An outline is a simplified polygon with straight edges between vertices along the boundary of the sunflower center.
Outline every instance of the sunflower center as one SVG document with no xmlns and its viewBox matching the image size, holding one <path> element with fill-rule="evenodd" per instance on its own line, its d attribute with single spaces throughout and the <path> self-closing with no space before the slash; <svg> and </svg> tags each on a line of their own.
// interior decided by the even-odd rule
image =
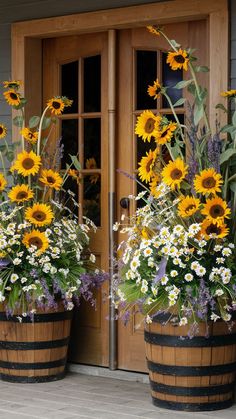
<svg viewBox="0 0 236 419">
<path fill-rule="evenodd" d="M 38 221 L 44 221 L 46 218 L 46 214 L 42 211 L 39 210 L 35 211 L 32 215 L 32 217 L 36 219 Z"/>
<path fill-rule="evenodd" d="M 25 191 L 21 191 L 17 193 L 16 198 L 17 199 L 22 200 L 20 199 L 24 199 L 28 197 L 28 193 Z"/>
<path fill-rule="evenodd" d="M 169 128 L 165 128 L 161 135 L 161 138 L 165 137 L 167 133 L 168 129 Z"/>
<path fill-rule="evenodd" d="M 161 89 L 161 87 L 159 86 L 157 87 L 156 88 L 156 94 L 160 93 Z"/>
<path fill-rule="evenodd" d="M 3 132 L 3 129 L 0 125 L 0 136 Z"/>
<path fill-rule="evenodd" d="M 220 227 L 218 227 L 218 226 L 214 224 L 210 224 L 206 229 L 206 231 L 207 235 L 214 234 L 219 235 L 221 231 Z"/>
<path fill-rule="evenodd" d="M 210 189 L 215 187 L 216 185 L 216 179 L 215 181 L 214 177 L 209 177 L 204 179 L 203 178 L 202 185 L 203 187 L 207 189 Z"/>
<path fill-rule="evenodd" d="M 179 54 L 174 57 L 174 58 L 177 63 L 183 64 L 185 62 L 185 58 L 180 54 Z"/>
<path fill-rule="evenodd" d="M 34 166 L 34 160 L 28 157 L 29 158 L 25 158 L 22 163 L 23 168 L 27 170 L 32 169 Z"/>
<path fill-rule="evenodd" d="M 47 182 L 50 184 L 54 184 L 55 183 L 55 179 L 53 177 L 49 176 L 47 178 Z"/>
<path fill-rule="evenodd" d="M 59 102 L 55 101 L 52 102 L 52 107 L 55 109 L 60 109 L 60 105 L 61 106 Z"/>
<path fill-rule="evenodd" d="M 43 244 L 42 240 L 38 237 L 33 237 L 29 239 L 29 244 L 30 248 L 32 246 L 36 246 L 38 250 L 39 249 L 42 248 Z"/>
<path fill-rule="evenodd" d="M 146 171 L 147 173 L 150 172 L 150 169 L 153 162 L 153 159 L 152 159 L 148 161 L 146 165 Z"/>
<path fill-rule="evenodd" d="M 146 133 L 152 133 L 154 129 L 155 123 L 155 122 L 153 118 L 148 118 L 145 124 L 145 128 L 144 128 Z"/>
<path fill-rule="evenodd" d="M 172 170 L 170 175 L 173 180 L 178 179 L 180 179 L 181 178 L 183 174 L 182 171 L 177 168 L 176 168 Z"/>
<path fill-rule="evenodd" d="M 197 207 L 193 204 L 190 204 L 186 209 L 185 211 L 187 212 L 192 210 L 196 208 Z"/>
<path fill-rule="evenodd" d="M 213 205 L 210 209 L 210 215 L 214 218 L 220 217 L 224 216 L 224 209 L 221 205 L 217 204 L 215 205 Z"/>
<path fill-rule="evenodd" d="M 11 99 L 16 100 L 18 99 L 18 97 L 16 93 L 12 92 L 10 94 Z"/>
<path fill-rule="evenodd" d="M 33 139 L 34 138 L 34 134 L 31 132 L 29 132 L 28 135 L 30 139 Z"/>
</svg>

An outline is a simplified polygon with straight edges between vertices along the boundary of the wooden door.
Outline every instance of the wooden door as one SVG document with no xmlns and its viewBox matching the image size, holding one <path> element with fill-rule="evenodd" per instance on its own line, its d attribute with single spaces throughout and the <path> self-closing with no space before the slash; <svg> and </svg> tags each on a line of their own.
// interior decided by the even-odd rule
<svg viewBox="0 0 236 419">
<path fill-rule="evenodd" d="M 181 71 L 172 71 L 166 63 L 166 52 L 168 48 L 167 42 L 160 36 L 153 36 L 144 27 L 119 31 L 118 55 L 119 59 L 118 76 L 119 85 L 118 96 L 118 136 L 117 140 L 118 150 L 118 156 L 117 167 L 130 174 L 136 174 L 139 160 L 151 148 L 150 143 L 145 143 L 133 134 L 137 116 L 145 109 L 149 109 L 156 113 L 164 114 L 170 118 L 171 110 L 165 100 L 154 100 L 147 95 L 147 88 L 157 77 L 165 85 L 174 85 L 179 81 L 189 76 Z M 146 371 L 146 366 L 143 333 L 143 317 L 134 310 L 133 315 L 126 327 L 119 321 L 118 330 L 118 368 L 139 371 Z M 199 65 L 208 65 L 208 25 L 206 20 L 187 22 L 165 25 L 164 31 L 170 39 L 174 39 L 185 47 L 190 46 L 197 49 L 196 54 L 199 58 Z M 122 174 L 118 174 L 117 187 L 118 200 L 131 194 L 135 194 L 142 189 L 139 185 Z M 118 220 L 122 214 L 128 215 L 135 211 L 134 205 L 131 201 L 129 209 L 123 209 L 118 204 Z M 169 89 L 168 92 L 175 103 L 183 92 L 175 89 Z M 180 121 L 184 122 L 185 108 L 174 108 L 179 116 Z M 207 84 L 207 77 L 205 72 L 205 84 Z M 120 235 L 119 240 L 125 239 Z"/>
<path fill-rule="evenodd" d="M 81 219 L 84 214 L 92 219 L 98 228 L 96 235 L 91 236 L 91 250 L 96 254 L 97 262 L 104 270 L 108 271 L 108 180 L 107 100 L 107 33 L 64 37 L 44 40 L 43 51 L 43 90 L 44 104 L 48 98 L 58 95 L 64 95 L 73 100 L 73 105 L 60 116 L 60 124 L 56 126 L 53 133 L 49 151 L 53 154 L 53 150 L 58 147 L 60 137 L 64 146 L 61 168 L 65 169 L 66 163 L 70 161 L 69 154 L 74 155 L 78 154 L 81 165 L 80 175 L 81 179 L 79 184 L 72 180 L 65 186 L 72 191 L 80 205 L 79 215 Z M 72 341 L 70 347 L 69 361 L 104 366 L 108 366 L 108 308 L 107 291 L 107 285 L 96 295 L 97 301 L 96 311 L 86 303 L 82 303 L 76 314 L 72 329 Z"/>
</svg>

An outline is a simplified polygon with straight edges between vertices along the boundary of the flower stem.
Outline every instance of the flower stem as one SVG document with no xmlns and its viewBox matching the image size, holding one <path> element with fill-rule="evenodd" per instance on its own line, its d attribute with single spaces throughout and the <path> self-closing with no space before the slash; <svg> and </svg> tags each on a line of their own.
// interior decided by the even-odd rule
<svg viewBox="0 0 236 419">
<path fill-rule="evenodd" d="M 41 138 L 42 132 L 42 126 L 44 118 L 46 113 L 49 108 L 49 106 L 47 106 L 44 110 L 44 111 L 41 117 L 39 127 L 38 137 L 37 150 L 37 154 L 39 157 L 40 153 Z"/>
<path fill-rule="evenodd" d="M 7 175 L 6 177 L 6 170 L 4 161 L 3 156 L 1 151 L 0 153 L 0 158 L 2 165 L 3 170 L 5 179 L 6 179 Z"/>
</svg>

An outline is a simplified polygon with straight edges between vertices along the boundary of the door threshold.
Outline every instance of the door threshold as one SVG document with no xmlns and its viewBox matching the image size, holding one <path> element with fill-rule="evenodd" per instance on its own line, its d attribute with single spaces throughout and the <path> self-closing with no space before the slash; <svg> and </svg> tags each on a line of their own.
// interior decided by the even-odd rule
<svg viewBox="0 0 236 419">
<path fill-rule="evenodd" d="M 69 363 L 67 366 L 67 371 L 87 375 L 102 377 L 111 378 L 121 380 L 136 382 L 140 382 L 145 384 L 149 384 L 149 379 L 148 374 L 122 370 L 116 370 L 112 371 L 107 368 L 103 367 L 86 365 L 82 364 L 77 364 Z"/>
</svg>

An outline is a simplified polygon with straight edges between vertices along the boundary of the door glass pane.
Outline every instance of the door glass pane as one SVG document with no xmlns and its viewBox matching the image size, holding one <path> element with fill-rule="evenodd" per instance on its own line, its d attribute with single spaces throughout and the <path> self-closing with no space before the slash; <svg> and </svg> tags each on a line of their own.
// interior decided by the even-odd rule
<svg viewBox="0 0 236 419">
<path fill-rule="evenodd" d="M 84 176 L 83 183 L 84 192 L 83 207 L 83 214 L 88 217 L 94 222 L 96 226 L 101 226 L 101 210 L 100 206 L 101 184 L 101 179 L 100 174 L 94 173 L 89 175 Z"/>
<path fill-rule="evenodd" d="M 176 70 L 172 70 L 170 66 L 166 62 L 167 57 L 167 53 L 162 53 L 162 83 L 165 87 L 168 86 L 175 86 L 178 82 L 183 80 L 183 70 L 181 69 Z M 173 104 L 182 97 L 182 89 L 176 89 L 172 87 L 169 87 L 167 91 L 168 96 L 170 97 Z M 168 103 L 168 102 L 164 96 L 162 96 L 162 107 L 164 108 L 168 108 L 170 107 Z M 180 106 L 181 107 L 184 105 Z"/>
<path fill-rule="evenodd" d="M 65 107 L 63 112 L 64 114 L 73 113 L 77 113 L 78 111 L 78 61 L 75 61 L 70 63 L 64 64 L 61 67 L 61 94 L 62 96 L 66 96 L 70 99 L 73 100 L 72 106 L 70 107 Z"/>
<path fill-rule="evenodd" d="M 95 56 L 84 58 L 84 112 L 100 112 L 101 108 L 101 58 L 100 54 Z"/>
<path fill-rule="evenodd" d="M 77 119 L 73 119 L 71 120 L 62 120 L 62 143 L 64 147 L 63 151 L 63 155 L 61 164 L 61 168 L 64 169 L 66 168 L 66 163 L 70 164 L 71 160 L 69 154 L 73 155 L 77 155 L 78 153 L 78 121 Z"/>
<path fill-rule="evenodd" d="M 157 51 L 149 51 L 137 50 L 136 53 L 136 109 L 139 110 L 148 109 L 152 109 L 156 107 L 156 99 L 154 102 L 153 98 L 149 96 L 147 92 L 148 86 L 153 84 L 157 77 Z"/>
<path fill-rule="evenodd" d="M 84 119 L 84 168 L 100 168 L 101 164 L 101 122 L 100 118 L 92 118 L 90 119 Z M 88 167 L 88 160 L 91 160 L 92 158 L 94 162 L 93 167 Z"/>
</svg>

